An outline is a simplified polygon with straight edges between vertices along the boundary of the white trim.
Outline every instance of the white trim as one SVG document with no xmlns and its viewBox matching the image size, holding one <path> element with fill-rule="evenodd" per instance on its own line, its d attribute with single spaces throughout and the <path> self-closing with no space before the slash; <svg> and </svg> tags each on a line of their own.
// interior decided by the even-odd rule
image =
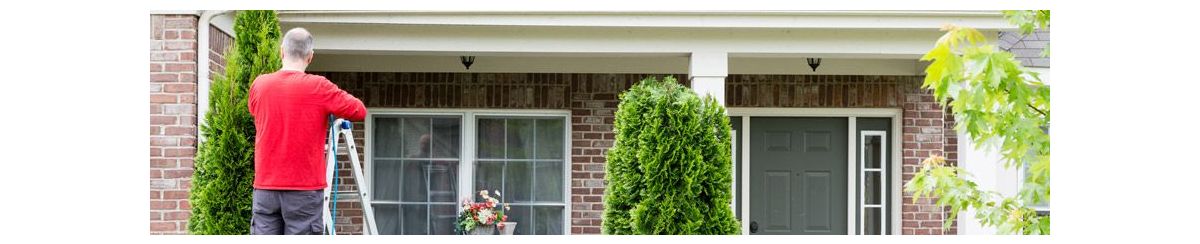
<svg viewBox="0 0 1200 244">
<path fill-rule="evenodd" d="M 750 215 L 749 179 L 750 149 L 753 142 L 748 138 L 751 132 L 750 123 L 750 117 L 839 117 L 854 118 L 856 123 L 857 117 L 885 117 L 890 118 L 893 133 L 902 134 L 901 128 L 903 117 L 903 110 L 899 108 L 766 108 L 728 107 L 729 116 L 740 116 L 743 120 L 744 141 L 743 166 L 743 183 L 742 187 L 743 193 L 743 233 L 748 234 Z M 892 199 L 900 199 L 901 171 L 900 171 L 902 160 L 893 160 L 896 165 L 892 165 L 890 175 L 892 179 Z M 894 209 L 890 223 L 892 227 L 889 235 L 901 235 L 901 229 L 900 200 L 891 202 Z M 892 141 L 894 146 L 891 151 L 894 159 L 901 159 L 901 146 L 900 136 L 895 136 Z M 852 206 L 847 211 L 848 219 L 854 219 L 856 212 Z M 856 196 L 855 192 L 847 190 L 848 200 Z M 856 161 L 854 157 L 850 157 L 847 161 L 852 165 Z M 846 230 L 848 235 L 854 235 L 851 228 Z M 849 137 L 853 137 L 854 131 L 849 131 Z M 847 225 L 852 225 L 853 221 L 848 221 Z M 849 201 L 850 205 L 855 201 Z"/>
<path fill-rule="evenodd" d="M 903 183 L 902 175 L 903 161 L 902 154 L 903 144 L 902 140 L 904 133 L 902 129 L 903 114 L 902 110 L 897 110 L 899 113 L 893 116 L 891 123 L 892 133 L 898 136 L 892 136 L 892 140 L 893 150 L 891 150 L 892 156 L 892 164 L 890 176 L 892 176 L 891 187 L 892 203 L 891 226 L 889 235 L 902 235 L 902 201 L 902 187 Z"/>
<path fill-rule="evenodd" d="M 850 116 L 847 120 L 848 126 L 847 135 L 848 139 L 847 143 L 848 145 L 847 152 L 848 156 L 847 165 L 847 214 L 847 235 L 860 235 L 861 231 L 855 233 L 856 220 L 855 216 L 857 216 L 859 210 L 855 203 L 861 200 L 856 192 L 852 188 L 858 180 L 858 174 L 855 169 L 856 169 L 854 148 L 858 148 L 857 125 L 857 116 Z"/>
<path fill-rule="evenodd" d="M 424 11 L 314 11 L 310 10 L 290 11 L 279 11 L 280 22 L 299 24 L 364 24 L 387 25 L 469 26 L 590 27 L 629 28 L 765 28 L 797 29 L 900 30 L 937 30 L 946 24 L 975 27 L 981 29 L 1016 29 L 1013 25 L 1007 22 L 998 11 L 681 11 L 582 11 L 578 12 L 558 11 L 535 12 L 471 11 L 438 12 Z"/>
<path fill-rule="evenodd" d="M 741 125 L 743 133 L 742 134 L 742 147 L 741 176 L 741 191 L 742 189 L 741 199 L 742 203 L 740 211 L 742 212 L 741 218 L 743 235 L 749 235 L 750 202 L 751 203 L 749 186 L 751 182 L 750 181 L 749 155 L 751 149 L 749 145 L 750 125 L 750 116 L 741 116 L 742 121 Z"/>
<path fill-rule="evenodd" d="M 227 10 L 218 10 L 214 11 L 193 11 L 199 15 L 198 22 L 196 29 L 196 60 L 197 68 L 195 71 L 197 85 L 196 98 L 197 123 L 196 130 L 196 135 L 200 144 L 205 140 L 204 133 L 200 130 L 206 122 L 205 118 L 209 108 L 209 94 L 211 83 L 209 57 L 211 50 L 209 27 L 214 18 L 225 15 L 233 11 Z M 227 32 L 232 36 L 237 35 L 231 31 Z"/>
<path fill-rule="evenodd" d="M 458 116 L 462 127 L 460 133 L 460 148 L 458 182 L 458 191 L 454 205 L 457 209 L 461 207 L 461 198 L 475 195 L 473 182 L 474 176 L 474 164 L 476 160 L 477 130 L 476 120 L 481 116 L 524 117 L 553 117 L 563 119 L 564 126 L 563 149 L 563 200 L 562 204 L 545 202 L 533 203 L 524 203 L 520 205 L 539 206 L 563 206 L 563 235 L 571 235 L 571 213 L 572 209 L 571 186 L 571 121 L 571 112 L 567 110 L 509 109 L 446 109 L 368 108 L 364 131 L 366 135 L 364 146 L 364 155 L 367 172 L 365 183 L 359 183 L 359 187 L 371 187 L 373 183 L 373 132 L 374 128 L 373 121 L 376 115 L 389 115 Z M 396 201 L 377 201 L 373 200 L 369 203 L 390 203 Z"/>
<path fill-rule="evenodd" d="M 883 169 L 889 167 L 886 152 L 888 153 L 887 132 L 879 130 L 864 130 L 859 137 L 860 141 L 865 142 L 868 136 L 879 136 L 882 148 L 880 155 L 880 168 L 867 169 L 866 164 L 866 149 L 862 143 L 858 144 L 859 153 L 858 160 L 858 174 L 861 179 L 857 181 L 858 187 L 858 195 L 863 195 L 867 192 L 866 185 L 866 172 L 879 172 L 881 178 L 879 182 L 887 185 L 888 181 L 887 174 L 882 173 Z M 880 219 L 886 223 L 880 223 L 881 233 L 887 234 L 886 220 L 888 211 L 883 205 L 887 203 L 888 198 L 887 194 L 880 192 L 880 204 L 868 204 L 865 202 L 866 196 L 861 196 L 858 201 L 859 207 L 855 210 L 859 212 L 858 227 L 858 232 L 861 236 L 865 234 L 866 218 L 865 214 L 868 207 L 880 208 Z M 887 190 L 884 186 L 881 190 Z"/>
<path fill-rule="evenodd" d="M 709 29 L 687 28 L 554 28 L 519 26 L 488 26 L 470 25 L 456 26 L 348 24 L 280 22 L 283 29 L 302 26 L 318 37 L 314 50 L 317 55 L 333 54 L 404 55 L 454 56 L 468 55 L 481 57 L 518 55 L 571 57 L 602 56 L 636 56 L 685 57 L 694 52 L 723 52 L 732 57 L 808 57 L 858 59 L 918 59 L 929 50 L 928 45 L 944 33 L 935 29 L 881 29 L 877 30 L 853 29 L 813 29 L 793 30 L 777 28 L 729 28 Z M 981 30 L 991 40 L 996 39 L 995 31 Z"/>
<path fill-rule="evenodd" d="M 766 116 L 781 117 L 886 117 L 899 118 L 902 113 L 901 108 L 768 108 L 746 107 L 730 107 L 726 109 L 729 111 L 730 116 L 749 116 L 762 117 Z"/>
</svg>

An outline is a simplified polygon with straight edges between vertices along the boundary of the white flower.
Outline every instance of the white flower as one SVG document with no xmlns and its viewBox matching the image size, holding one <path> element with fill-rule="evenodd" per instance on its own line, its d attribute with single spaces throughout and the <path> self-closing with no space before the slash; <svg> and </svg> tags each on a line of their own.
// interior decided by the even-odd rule
<svg viewBox="0 0 1200 244">
<path fill-rule="evenodd" d="M 501 194 L 498 190 L 494 190 L 495 195 L 500 196 L 501 196 Z"/>
<path fill-rule="evenodd" d="M 486 208 L 481 210 L 478 213 L 478 217 L 479 221 L 484 222 L 484 224 L 489 224 L 486 220 L 493 218 L 495 213 L 489 208 Z"/>
</svg>

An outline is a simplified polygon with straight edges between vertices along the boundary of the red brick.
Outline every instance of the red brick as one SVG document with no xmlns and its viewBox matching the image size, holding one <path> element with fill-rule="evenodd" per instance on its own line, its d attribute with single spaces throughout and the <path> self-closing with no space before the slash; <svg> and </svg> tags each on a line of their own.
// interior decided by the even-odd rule
<svg viewBox="0 0 1200 244">
<path fill-rule="evenodd" d="M 162 201 L 156 201 L 158 200 L 154 201 L 150 201 L 150 208 L 153 210 L 171 210 L 176 209 L 177 206 L 176 201 L 170 201 L 166 200 Z"/>
<path fill-rule="evenodd" d="M 179 138 L 173 137 L 151 137 L 150 140 L 150 145 L 153 146 L 178 146 L 179 144 Z"/>
<path fill-rule="evenodd" d="M 196 53 L 194 52 L 184 52 L 180 53 L 180 61 L 196 61 Z"/>
<path fill-rule="evenodd" d="M 179 211 L 175 212 L 168 212 L 163 215 L 164 220 L 187 220 L 190 215 L 190 212 L 186 211 Z"/>
<path fill-rule="evenodd" d="M 161 52 L 151 52 L 150 61 L 177 61 L 181 58 L 179 58 L 179 53 L 175 52 L 163 52 L 159 51 Z"/>
<path fill-rule="evenodd" d="M 163 26 L 166 29 L 196 29 L 196 18 L 169 18 L 165 20 Z"/>
<path fill-rule="evenodd" d="M 179 82 L 179 78 L 178 74 L 172 73 L 158 73 L 154 74 L 150 74 L 150 82 Z"/>
<path fill-rule="evenodd" d="M 196 68 L 195 63 L 169 63 L 165 65 L 164 72 L 194 72 Z"/>
<path fill-rule="evenodd" d="M 176 225 L 175 222 L 152 222 L 151 221 L 150 226 L 151 231 L 174 231 L 178 230 Z"/>
<path fill-rule="evenodd" d="M 168 50 L 190 50 L 195 49 L 196 43 L 195 41 L 180 40 L 176 41 L 164 41 L 164 48 Z M 192 53 L 193 61 L 196 53 Z"/>
<path fill-rule="evenodd" d="M 177 166 L 176 159 L 169 159 L 151 158 L 150 160 L 150 164 L 151 168 L 172 168 Z"/>
<path fill-rule="evenodd" d="M 196 92 L 196 84 L 164 84 L 164 92 L 173 93 L 192 92 Z"/>
<path fill-rule="evenodd" d="M 191 157 L 195 156 L 195 148 L 166 148 L 163 153 L 165 157 Z"/>
<path fill-rule="evenodd" d="M 942 144 L 940 143 L 922 143 L 920 149 L 942 149 Z"/>
<path fill-rule="evenodd" d="M 179 82 L 192 83 L 198 82 L 197 81 L 197 79 L 196 74 L 192 73 L 180 73 L 179 76 Z"/>
<path fill-rule="evenodd" d="M 190 30 L 180 30 L 179 33 L 179 38 L 182 39 L 196 39 L 195 32 L 196 31 Z"/>
<path fill-rule="evenodd" d="M 178 190 L 174 191 L 164 191 L 163 194 L 163 198 L 166 200 L 175 200 L 188 199 L 189 195 L 189 191 L 185 190 Z"/>
<path fill-rule="evenodd" d="M 168 126 L 164 128 L 164 134 L 169 135 L 194 135 L 196 132 L 196 128 L 191 126 Z"/>
<path fill-rule="evenodd" d="M 150 124 L 153 125 L 168 125 L 175 124 L 177 121 L 177 117 L 173 116 L 150 116 Z"/>
</svg>

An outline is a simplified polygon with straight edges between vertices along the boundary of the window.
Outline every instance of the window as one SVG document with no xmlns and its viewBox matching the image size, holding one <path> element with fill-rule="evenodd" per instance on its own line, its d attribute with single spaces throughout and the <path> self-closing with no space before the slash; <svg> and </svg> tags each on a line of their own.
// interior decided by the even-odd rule
<svg viewBox="0 0 1200 244">
<path fill-rule="evenodd" d="M 563 222 L 566 199 L 564 192 L 565 181 L 564 132 L 564 120 L 559 118 L 483 117 L 478 119 L 478 156 L 474 184 L 475 188 L 481 190 L 498 190 L 502 193 L 501 200 L 510 204 L 512 209 L 507 212 L 510 221 L 520 222 L 514 234 L 561 234 L 563 230 Z"/>
<path fill-rule="evenodd" d="M 859 224 L 859 233 L 866 235 L 880 235 L 885 234 L 887 210 L 885 206 L 887 202 L 886 188 L 887 176 L 885 169 L 886 165 L 886 131 L 862 131 L 859 143 L 860 154 L 859 175 L 859 210 L 860 215 Z"/>
<path fill-rule="evenodd" d="M 1046 199 L 1042 201 L 1028 205 L 1028 206 L 1038 212 L 1036 213 L 1041 216 L 1046 216 L 1050 215 L 1050 199 Z M 1021 171 L 1019 171 L 1018 179 L 1019 185 L 1018 189 L 1023 188 L 1030 171 L 1032 170 L 1030 162 L 1024 162 L 1021 167 Z M 1049 125 L 1043 127 L 1043 132 L 1047 134 L 1049 133 Z M 1046 179 L 1047 185 L 1045 186 L 1050 187 L 1050 182 L 1048 178 Z M 1034 153 L 1033 148 L 1028 153 L 1033 154 Z"/>
<path fill-rule="evenodd" d="M 496 115 L 467 112 L 444 114 L 419 114 L 377 113 L 373 111 L 368 120 L 369 139 L 368 170 L 373 192 L 370 201 L 375 208 L 377 226 L 381 234 L 453 234 L 454 223 L 461 200 L 473 196 L 477 202 L 479 190 L 499 190 L 503 201 L 510 204 L 509 221 L 518 222 L 515 234 L 565 234 L 569 227 L 568 187 L 569 173 L 567 135 L 567 113 L 556 114 L 521 112 Z"/>
<path fill-rule="evenodd" d="M 413 116 L 377 116 L 373 118 L 374 140 L 372 160 L 372 203 L 375 210 L 378 228 L 381 234 L 453 234 L 454 222 L 457 211 L 457 192 L 461 145 L 460 141 L 461 117 Z"/>
</svg>

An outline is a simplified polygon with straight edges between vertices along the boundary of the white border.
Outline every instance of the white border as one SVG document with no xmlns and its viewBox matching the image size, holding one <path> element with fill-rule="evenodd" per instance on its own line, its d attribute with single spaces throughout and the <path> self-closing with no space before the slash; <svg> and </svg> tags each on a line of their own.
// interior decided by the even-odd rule
<svg viewBox="0 0 1200 244">
<path fill-rule="evenodd" d="M 893 133 L 902 133 L 903 110 L 899 108 L 764 108 L 730 107 L 727 109 L 729 116 L 740 116 L 743 121 L 741 130 L 743 134 L 743 152 L 742 204 L 742 231 L 743 235 L 749 235 L 749 208 L 750 204 L 749 189 L 749 178 L 750 146 L 752 142 L 749 138 L 750 132 L 750 117 L 847 117 L 856 124 L 856 117 L 886 117 L 891 118 L 892 129 Z M 892 165 L 891 170 L 891 195 L 893 199 L 901 199 L 901 165 Z M 892 201 L 892 209 L 896 210 L 891 213 L 891 226 L 889 235 L 901 235 L 901 208 L 900 201 Z M 900 135 L 892 138 L 892 144 L 897 145 L 891 149 L 892 159 L 902 159 Z M 848 218 L 853 219 L 856 214 L 849 209 L 857 209 L 853 205 L 855 201 L 848 201 Z M 855 234 L 849 231 L 853 229 L 853 221 L 848 221 L 848 236 Z M 848 135 L 852 142 L 856 140 L 855 131 L 851 130 Z M 854 199 L 856 194 L 852 191 L 847 191 L 848 199 Z M 848 165 L 853 165 L 856 161 L 853 156 L 847 160 Z M 894 160 L 902 164 L 902 160 Z M 854 125 L 849 129 L 856 129 Z"/>
<path fill-rule="evenodd" d="M 874 130 L 863 130 L 859 137 L 860 141 L 858 146 L 859 152 L 859 162 L 857 170 L 859 178 L 857 194 L 862 195 L 866 194 L 866 173 L 869 170 L 873 172 L 880 172 L 880 183 L 886 183 L 888 179 L 887 174 L 882 172 L 889 166 L 887 159 L 886 154 L 880 154 L 880 168 L 871 169 L 867 169 L 865 164 L 866 162 L 865 146 L 860 142 L 865 142 L 868 136 L 877 136 L 881 137 L 881 142 L 886 142 L 888 137 L 886 131 Z M 858 201 L 858 208 L 859 214 L 858 234 L 862 236 L 865 232 L 866 221 L 865 210 L 868 207 L 865 201 L 865 196 L 861 196 Z M 888 199 L 887 194 L 881 194 L 880 204 L 872 206 L 880 208 L 882 219 L 885 223 L 881 223 L 881 227 L 886 228 L 886 219 L 888 212 L 888 208 L 884 206 Z M 882 143 L 882 151 L 887 152 L 888 148 L 887 143 Z"/>
<path fill-rule="evenodd" d="M 563 221 L 563 235 L 572 235 L 571 216 L 573 202 L 571 192 L 572 185 L 571 138 L 572 131 L 570 110 L 522 109 L 418 109 L 396 108 L 368 108 L 368 113 L 364 122 L 364 134 L 366 134 L 364 141 L 364 154 L 366 170 L 365 184 L 359 182 L 359 187 L 366 187 L 370 190 L 373 174 L 373 118 L 377 115 L 444 115 L 459 116 L 463 127 L 460 134 L 461 150 L 458 178 L 458 195 L 456 199 L 456 207 L 462 207 L 458 202 L 463 196 L 473 196 L 474 190 L 472 180 L 474 176 L 474 161 L 476 161 L 476 136 L 477 129 L 475 121 L 478 116 L 535 117 L 555 117 L 564 119 L 564 151 L 563 194 L 564 198 Z M 367 199 L 367 204 L 371 204 L 371 199 Z"/>
</svg>

